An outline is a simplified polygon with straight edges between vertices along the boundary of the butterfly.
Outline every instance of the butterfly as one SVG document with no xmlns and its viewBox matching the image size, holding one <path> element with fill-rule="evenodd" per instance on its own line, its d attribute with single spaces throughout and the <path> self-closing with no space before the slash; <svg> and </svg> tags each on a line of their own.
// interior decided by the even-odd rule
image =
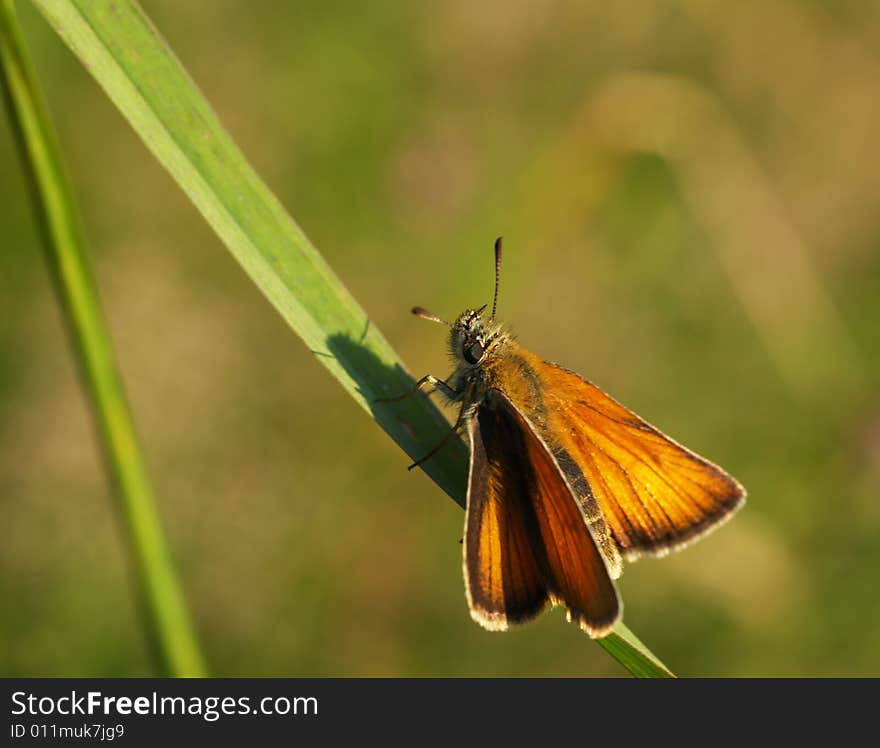
<svg viewBox="0 0 880 748">
<path fill-rule="evenodd" d="M 459 415 L 447 438 L 466 431 L 470 454 L 463 555 L 466 596 L 472 618 L 488 630 L 501 630 L 534 618 L 549 605 L 566 607 L 568 618 L 592 637 L 606 636 L 622 616 L 622 603 L 614 581 L 621 575 L 623 560 L 632 561 L 643 555 L 661 556 L 690 544 L 723 523 L 744 503 L 746 492 L 738 482 L 719 467 L 677 443 L 586 380 L 557 364 L 546 362 L 519 344 L 508 330 L 495 320 L 503 243 L 500 237 L 495 244 L 495 289 L 491 315 L 485 316 L 486 306 L 464 311 L 452 324 L 418 306 L 413 314 L 450 327 L 450 351 L 457 368 L 446 381 L 427 375 L 396 401 L 429 385 L 460 406 Z M 410 468 L 427 460 L 446 443 L 446 439 Z"/>
</svg>

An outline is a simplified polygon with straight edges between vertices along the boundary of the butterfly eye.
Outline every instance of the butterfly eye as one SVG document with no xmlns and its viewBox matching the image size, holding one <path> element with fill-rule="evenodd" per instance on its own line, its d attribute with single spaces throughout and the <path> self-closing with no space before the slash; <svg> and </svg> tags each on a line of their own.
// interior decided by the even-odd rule
<svg viewBox="0 0 880 748">
<path fill-rule="evenodd" d="M 468 363 L 473 365 L 477 364 L 482 357 L 484 352 L 482 345 L 478 342 L 474 342 L 465 348 L 463 352 L 463 356 Z"/>
</svg>

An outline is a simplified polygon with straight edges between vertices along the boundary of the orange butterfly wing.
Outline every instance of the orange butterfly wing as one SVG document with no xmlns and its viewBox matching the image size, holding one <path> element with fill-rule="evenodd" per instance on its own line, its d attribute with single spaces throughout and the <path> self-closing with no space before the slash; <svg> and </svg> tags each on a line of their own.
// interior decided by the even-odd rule
<svg viewBox="0 0 880 748">
<path fill-rule="evenodd" d="M 551 453 L 521 414 L 498 391 L 493 393 L 481 404 L 470 421 L 471 460 L 464 546 L 464 576 L 472 617 L 484 627 L 497 630 L 506 628 L 509 623 L 523 622 L 537 615 L 549 601 L 567 606 L 569 618 L 594 637 L 607 633 L 620 616 L 621 606 L 608 569 L 575 498 Z"/>
<path fill-rule="evenodd" d="M 579 491 L 582 506 L 587 517 L 600 510 L 608 531 L 624 557 L 631 560 L 643 553 L 661 555 L 684 546 L 724 522 L 743 504 L 746 493 L 742 486 L 719 467 L 676 443 L 593 385 L 572 372 L 536 358 L 530 362 L 542 385 L 545 417 L 542 433 L 553 435 L 555 442 L 552 446 L 562 469 L 573 484 L 581 474 L 586 480 L 586 490 Z"/>
</svg>

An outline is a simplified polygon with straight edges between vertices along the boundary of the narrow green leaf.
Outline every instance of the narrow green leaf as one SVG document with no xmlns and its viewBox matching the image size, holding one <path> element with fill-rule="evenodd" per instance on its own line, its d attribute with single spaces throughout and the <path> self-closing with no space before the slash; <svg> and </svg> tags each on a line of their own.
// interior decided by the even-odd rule
<svg viewBox="0 0 880 748">
<path fill-rule="evenodd" d="M 100 84 L 145 143 L 175 179 L 263 293 L 328 370 L 411 458 L 418 458 L 448 432 L 448 421 L 426 397 L 413 397 L 392 405 L 375 403 L 376 398 L 406 391 L 414 382 L 398 356 L 288 214 L 247 163 L 192 82 L 137 5 L 129 0 L 32 0 Z M 465 503 L 467 460 L 465 447 L 459 440 L 424 464 L 423 470 L 461 506 Z M 668 673 L 625 628 L 602 641 L 608 651 L 635 675 Z"/>
<path fill-rule="evenodd" d="M 634 676 L 644 678 L 672 678 L 676 677 L 622 622 L 617 625 L 612 633 L 596 641 L 603 648 Z"/>
<path fill-rule="evenodd" d="M 109 334 L 103 318 L 72 193 L 61 163 L 60 152 L 15 16 L 12 0 L 0 0 L 0 57 L 3 91 L 16 139 L 30 185 L 36 211 L 56 289 L 73 341 L 73 345 L 91 402 L 111 476 L 120 499 L 149 631 L 160 656 L 162 673 L 177 676 L 201 676 L 205 670 L 167 545 L 111 347 Z"/>
<path fill-rule="evenodd" d="M 383 427 L 414 460 L 423 452 L 422 440 L 426 435 L 442 433 L 448 428 L 442 414 L 424 398 L 413 398 L 393 408 L 375 406 L 374 399 L 403 391 L 412 382 L 392 348 L 267 187 L 252 170 L 198 90 L 137 5 L 126 0 L 35 0 L 35 4 L 94 76 L 139 135 L 176 180 L 263 293 L 307 345 L 361 406 L 372 413 Z M 459 503 L 465 489 L 461 468 L 463 449 L 450 449 L 425 466 L 425 471 Z"/>
</svg>

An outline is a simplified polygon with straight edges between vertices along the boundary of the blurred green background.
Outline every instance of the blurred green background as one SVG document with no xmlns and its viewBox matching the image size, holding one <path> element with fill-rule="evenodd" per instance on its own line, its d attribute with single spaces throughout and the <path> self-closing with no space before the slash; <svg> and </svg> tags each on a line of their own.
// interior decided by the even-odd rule
<svg viewBox="0 0 880 748">
<path fill-rule="evenodd" d="M 724 466 L 749 488 L 749 502 L 732 523 L 682 554 L 629 566 L 621 581 L 628 624 L 674 671 L 691 676 L 876 675 L 880 672 L 880 175 L 874 155 L 880 124 L 880 6 L 865 2 L 653 3 L 483 2 L 144 2 L 144 6 L 245 153 L 416 374 L 448 374 L 444 331 L 408 315 L 417 302 L 446 317 L 492 299 L 491 241 L 506 236 L 500 314 L 534 352 L 577 370 L 678 440 Z M 623 670 L 556 611 L 504 635 L 485 633 L 468 617 L 461 576 L 462 511 L 421 473 L 405 471 L 408 460 L 339 387 L 272 310 L 76 60 L 25 1 L 20 13 L 58 130 L 94 250 L 100 289 L 173 549 L 212 674 L 232 676 L 361 675 L 621 675 Z M 137 609 L 125 546 L 35 230 L 7 118 L 0 125 L 0 635 L 0 673 L 38 676 L 149 675 L 154 672 Z"/>
</svg>

